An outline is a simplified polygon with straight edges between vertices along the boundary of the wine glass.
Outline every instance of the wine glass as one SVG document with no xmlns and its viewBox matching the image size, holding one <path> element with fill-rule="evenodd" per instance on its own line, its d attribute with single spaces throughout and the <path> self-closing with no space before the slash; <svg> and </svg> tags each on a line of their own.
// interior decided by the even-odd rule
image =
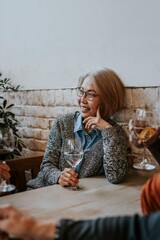
<svg viewBox="0 0 160 240">
<path fill-rule="evenodd" d="M 74 171 L 76 170 L 76 168 L 81 161 L 82 161 L 84 154 L 83 148 L 82 145 L 81 139 L 77 138 L 73 139 L 75 138 L 68 138 L 70 139 L 65 139 L 65 143 L 64 154 L 65 159 L 70 166 L 71 166 Z M 70 187 L 72 190 L 78 190 L 82 188 L 80 186 Z"/>
<path fill-rule="evenodd" d="M 143 147 L 143 154 L 142 161 L 139 163 L 137 163 L 133 164 L 133 167 L 137 169 L 147 170 L 151 170 L 155 169 L 156 166 L 148 161 L 146 154 L 147 145 L 146 142 L 156 133 L 157 123 L 157 116 L 156 111 L 148 111 L 144 109 L 143 109 L 140 108 L 136 109 L 136 114 L 134 122 L 134 133 L 137 138 L 137 140 L 141 142 Z"/>
<path fill-rule="evenodd" d="M 6 162 L 5 160 L 13 153 L 14 149 L 14 139 L 13 134 L 11 130 L 7 128 L 4 128 L 0 129 L 0 162 L 1 160 L 3 164 L 6 164 Z M 4 195 L 10 193 L 15 190 L 15 186 L 11 184 L 8 184 L 0 175 L 0 195 Z"/>
</svg>

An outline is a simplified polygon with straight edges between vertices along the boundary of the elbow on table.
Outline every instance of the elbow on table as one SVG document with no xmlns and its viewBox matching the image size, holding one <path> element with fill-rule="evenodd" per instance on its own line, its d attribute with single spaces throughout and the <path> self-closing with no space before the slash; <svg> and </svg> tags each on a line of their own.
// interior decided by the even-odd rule
<svg viewBox="0 0 160 240">
<path fill-rule="evenodd" d="M 125 178 L 125 176 L 118 177 L 120 176 L 116 177 L 118 178 L 114 177 L 114 178 L 109 176 L 107 178 L 110 183 L 114 184 L 118 184 L 123 182 Z"/>
<path fill-rule="evenodd" d="M 106 172 L 106 176 L 109 182 L 113 184 L 118 184 L 124 181 L 126 177 L 128 174 L 128 165 L 126 164 L 125 168 L 119 168 L 116 170 L 109 170 L 111 171 L 107 170 Z"/>
</svg>

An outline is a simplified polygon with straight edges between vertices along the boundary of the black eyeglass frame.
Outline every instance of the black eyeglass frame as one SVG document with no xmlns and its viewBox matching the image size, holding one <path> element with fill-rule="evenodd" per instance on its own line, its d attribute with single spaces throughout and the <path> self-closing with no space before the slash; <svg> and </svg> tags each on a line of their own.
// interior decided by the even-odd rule
<svg viewBox="0 0 160 240">
<path fill-rule="evenodd" d="M 78 87 L 77 89 L 76 87 L 77 96 L 79 97 L 83 97 L 85 93 L 85 97 L 87 100 L 91 100 L 91 101 L 95 98 L 99 96 L 100 96 L 100 94 L 94 93 L 92 90 L 84 91 L 84 89 L 80 87 Z"/>
</svg>

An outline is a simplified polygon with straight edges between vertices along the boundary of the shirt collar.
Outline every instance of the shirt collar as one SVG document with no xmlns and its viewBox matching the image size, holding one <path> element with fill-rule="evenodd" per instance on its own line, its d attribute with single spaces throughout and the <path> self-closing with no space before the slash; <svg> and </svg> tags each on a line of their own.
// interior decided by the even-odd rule
<svg viewBox="0 0 160 240">
<path fill-rule="evenodd" d="M 81 131 L 79 130 L 84 130 L 84 127 L 82 121 L 82 117 L 80 113 L 81 112 L 77 112 L 75 116 L 74 123 L 74 132 Z"/>
</svg>

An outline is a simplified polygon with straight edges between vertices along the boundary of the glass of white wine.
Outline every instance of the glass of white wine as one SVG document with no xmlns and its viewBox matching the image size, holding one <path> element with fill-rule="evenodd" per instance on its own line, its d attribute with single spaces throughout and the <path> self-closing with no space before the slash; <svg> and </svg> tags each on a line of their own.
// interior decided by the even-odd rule
<svg viewBox="0 0 160 240">
<path fill-rule="evenodd" d="M 134 133 L 139 141 L 142 142 L 143 150 L 143 156 L 141 161 L 142 162 L 133 164 L 133 167 L 137 169 L 147 170 L 151 170 L 155 169 L 156 166 L 148 161 L 146 153 L 147 144 L 145 143 L 156 133 L 157 123 L 157 116 L 156 111 L 148 111 L 144 109 L 138 108 L 137 110 L 136 108 L 136 113 L 134 123 Z"/>
<path fill-rule="evenodd" d="M 71 166 L 74 171 L 78 164 L 82 161 L 84 154 L 84 153 L 82 145 L 81 139 L 77 138 L 78 139 L 70 138 L 68 139 L 66 139 L 65 142 L 64 155 L 65 159 L 70 166 Z M 78 190 L 82 188 L 80 186 L 70 187 L 72 190 Z"/>
</svg>

